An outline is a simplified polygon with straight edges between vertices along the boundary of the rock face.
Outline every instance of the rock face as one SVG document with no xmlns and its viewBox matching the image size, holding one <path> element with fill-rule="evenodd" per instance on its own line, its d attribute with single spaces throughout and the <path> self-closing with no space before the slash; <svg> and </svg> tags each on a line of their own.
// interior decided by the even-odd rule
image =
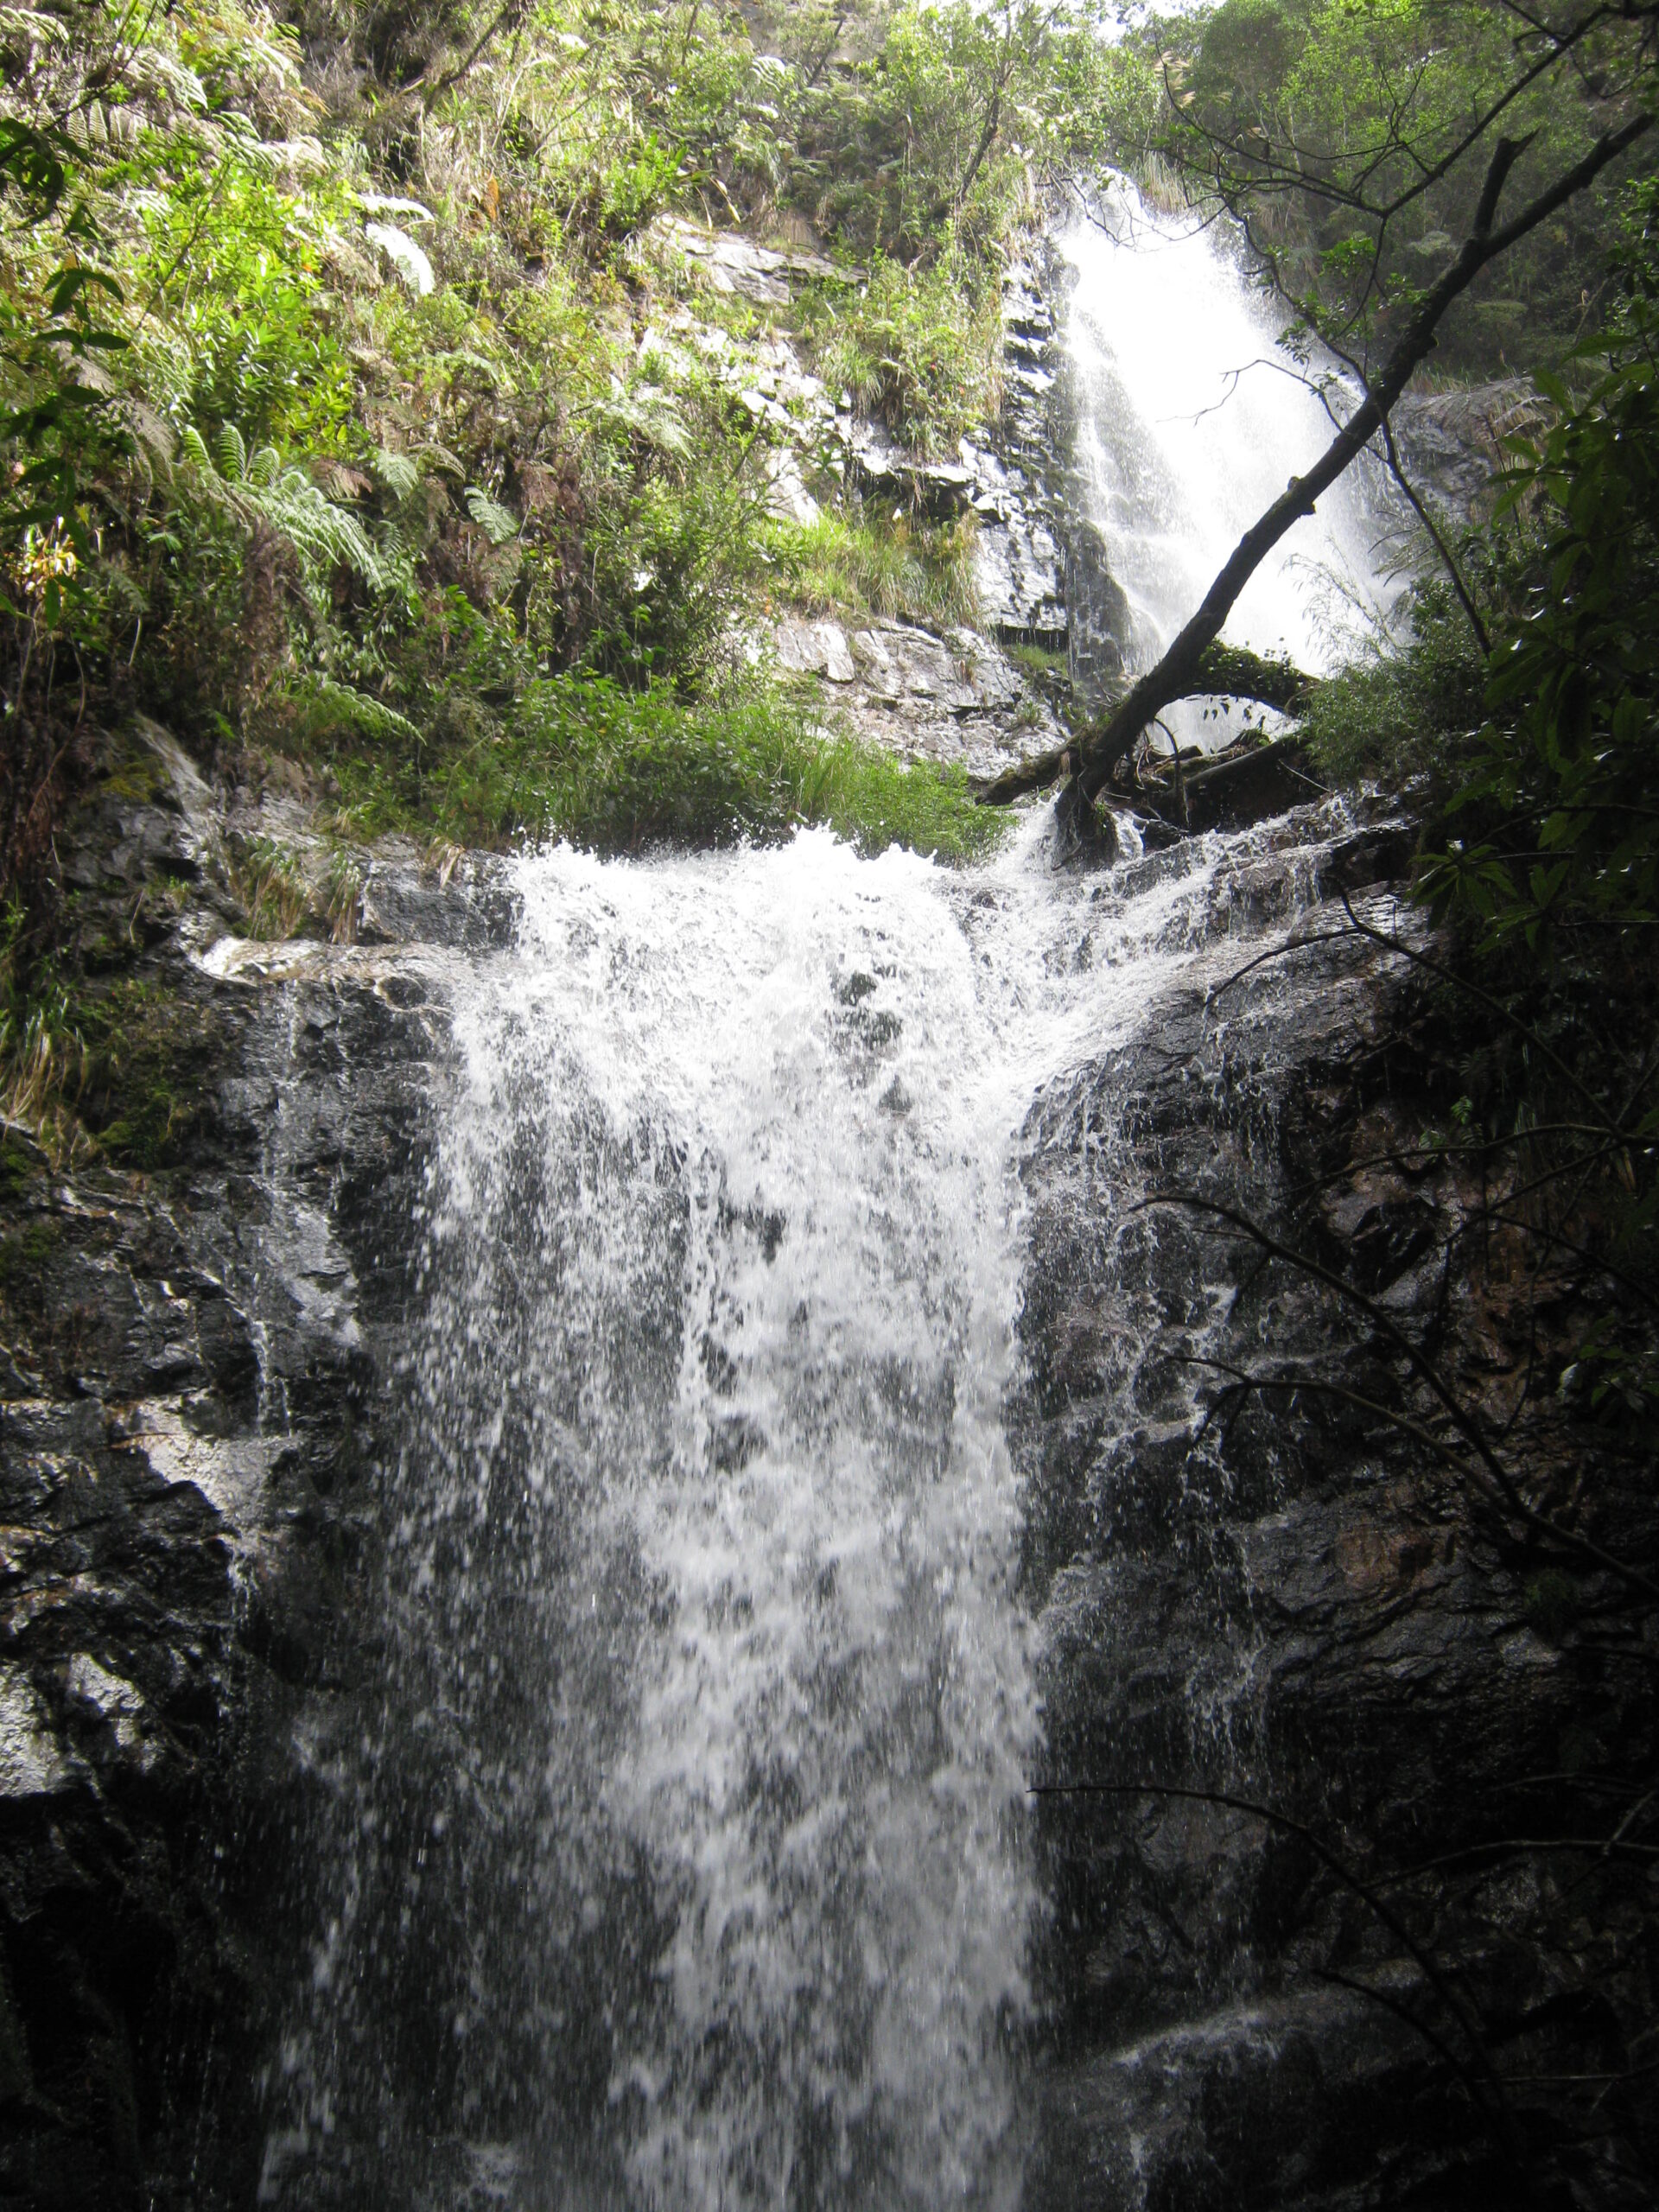
<svg viewBox="0 0 1659 2212">
<path fill-rule="evenodd" d="M 773 653 L 785 671 L 823 679 L 826 712 L 869 741 L 903 753 L 963 764 L 974 777 L 992 778 L 1024 756 L 1059 744 L 1066 686 L 1015 662 L 1009 651 L 1025 646 L 1057 657 L 1067 650 L 1073 592 L 1090 607 L 1116 591 L 1108 577 L 1087 578 L 1069 562 L 1064 512 L 1063 420 L 1054 407 L 1053 321 L 1036 271 L 1017 266 L 1006 276 L 1003 305 L 1004 406 L 997 423 L 975 439 L 962 439 L 955 461 L 923 458 L 899 443 L 883 424 L 835 406 L 817 379 L 803 376 L 787 345 L 778 344 L 776 373 L 741 397 L 755 414 L 796 443 L 770 461 L 778 511 L 804 523 L 817 520 L 819 505 L 803 478 L 816 470 L 820 491 L 835 476 L 858 498 L 935 522 L 970 518 L 977 628 L 954 626 L 939 634 L 912 624 L 879 620 L 850 632 L 836 621 L 785 617 L 752 649 Z M 730 342 L 713 333 L 696 341 L 707 348 Z"/>
<path fill-rule="evenodd" d="M 1005 282 L 1003 308 L 1004 406 L 993 444 L 963 452 L 981 486 L 974 504 L 981 520 L 976 560 L 980 589 L 988 620 L 999 637 L 1064 652 L 1067 642 L 1069 613 L 1058 492 L 1063 469 L 1063 443 L 1052 398 L 1058 378 L 1051 359 L 1056 329 L 1043 278 L 1032 269 L 1016 265 Z"/>
<path fill-rule="evenodd" d="M 1414 486 L 1442 515 L 1463 527 L 1471 524 L 1489 501 L 1493 479 L 1504 462 L 1503 440 L 1534 429 L 1542 416 L 1542 404 L 1529 380 L 1518 378 L 1446 392 L 1409 394 L 1398 404 L 1391 419 L 1402 467 Z"/>
<path fill-rule="evenodd" d="M 1510 1382 L 1546 1351 L 1503 1292 L 1447 1281 L 1442 1241 L 1463 1195 L 1443 1172 L 1396 1165 L 1424 1068 L 1404 964 L 1354 935 L 1334 902 L 1301 916 L 1302 951 L 1248 971 L 1224 944 L 1198 983 L 1156 1009 L 1129 1051 L 1052 1086 L 1032 1116 L 1031 1259 L 1022 1329 L 1029 1375 L 1010 1416 L 1027 1484 L 1027 1599 L 1039 1624 L 1050 1783 L 1088 1787 L 1041 1800 L 1042 1844 L 1053 1910 L 1046 1949 L 1051 2027 L 1031 2202 L 1091 2212 L 1201 2207 L 1649 2202 L 1659 2158 L 1651 2108 L 1631 2081 L 1653 2014 L 1633 1874 L 1584 1920 L 1583 1867 L 1482 1847 L 1494 1836 L 1600 1834 L 1595 1777 L 1653 1755 L 1652 1655 L 1611 1663 L 1541 1609 L 1531 1569 L 1435 1453 L 1389 1419 L 1423 1395 L 1382 1325 L 1394 1323 L 1480 1376 L 1494 1433 Z M 1312 864 L 1349 888 L 1399 864 L 1386 829 L 1362 834 L 1326 859 L 1296 852 L 1293 816 L 1215 881 L 1221 913 L 1272 914 Z M 1653 1502 L 1593 1436 L 1579 1438 L 1590 1490 L 1633 1557 L 1653 1555 Z M 1264 1249 L 1264 1237 L 1306 1253 L 1375 1301 L 1376 1321 Z M 1237 1389 L 1240 1377 L 1306 1376 L 1301 1388 Z M 1104 899 L 1156 857 L 1102 883 Z"/>
<path fill-rule="evenodd" d="M 374 1537 L 366 1491 L 407 1303 L 445 963 L 483 945 L 509 919 L 486 869 L 442 886 L 395 853 L 377 862 L 364 889 L 364 934 L 423 940 L 371 946 L 231 944 L 207 882 L 143 955 L 141 978 L 172 1020 L 182 1010 L 213 1039 L 205 1078 L 189 1099 L 188 1159 L 148 1180 L 57 1166 L 9 1133 L 0 1203 L 0 1486 L 5 1530 L 0 1633 L 0 2195 L 30 2208 L 253 2202 L 263 2124 L 256 2097 L 276 1991 L 301 1970 L 289 1948 L 313 1923 L 291 1888 L 308 1785 L 291 1758 L 296 1726 L 353 1671 Z M 158 867 L 196 872 L 226 824 L 185 763 L 168 754 L 135 801 L 127 769 L 84 807 L 63 847 L 67 878 L 87 886 L 82 929 L 130 913 Z"/>
<path fill-rule="evenodd" d="M 1026 753 L 1061 741 L 1059 724 L 1046 702 L 1030 690 L 1006 655 L 981 632 L 955 627 L 941 637 L 912 625 L 882 620 L 853 630 L 826 620 L 780 622 L 772 634 L 777 660 L 785 671 L 822 676 L 836 702 L 865 738 L 899 753 L 960 763 L 973 775 L 991 778 Z"/>
</svg>

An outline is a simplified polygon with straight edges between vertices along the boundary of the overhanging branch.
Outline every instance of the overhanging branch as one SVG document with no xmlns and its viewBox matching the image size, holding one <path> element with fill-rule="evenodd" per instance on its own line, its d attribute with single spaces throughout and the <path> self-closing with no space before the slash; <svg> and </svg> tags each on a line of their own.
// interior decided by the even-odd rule
<svg viewBox="0 0 1659 2212">
<path fill-rule="evenodd" d="M 1084 796 L 1091 799 L 1105 785 L 1116 765 L 1160 711 L 1174 701 L 1211 688 L 1203 678 L 1203 664 L 1243 590 L 1268 553 L 1338 480 L 1380 429 L 1414 373 L 1434 347 L 1440 320 L 1483 270 L 1594 181 L 1607 166 L 1651 128 L 1653 118 L 1644 111 L 1598 141 L 1590 152 L 1505 224 L 1494 228 L 1502 189 L 1525 142 L 1503 138 L 1493 150 L 1470 236 L 1414 315 L 1363 402 L 1306 474 L 1294 479 L 1245 534 L 1213 582 L 1203 601 L 1155 667 L 1142 676 L 1099 728 L 1082 741 L 1077 779 Z M 1058 774 L 1058 756 L 998 779 L 982 796 L 989 803 L 1006 803 Z"/>
</svg>

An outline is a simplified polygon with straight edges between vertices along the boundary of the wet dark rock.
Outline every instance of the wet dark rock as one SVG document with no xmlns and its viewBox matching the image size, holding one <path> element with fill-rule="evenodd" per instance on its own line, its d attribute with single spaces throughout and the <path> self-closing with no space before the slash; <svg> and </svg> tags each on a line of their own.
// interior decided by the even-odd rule
<svg viewBox="0 0 1659 2212">
<path fill-rule="evenodd" d="M 1199 757 L 1185 766 L 1179 779 L 1171 772 L 1157 783 L 1138 780 L 1123 787 L 1133 804 L 1170 829 L 1196 834 L 1208 830 L 1242 829 L 1309 802 L 1325 789 L 1314 773 L 1305 750 L 1293 736 L 1265 742 L 1249 740 L 1208 760 Z"/>
<path fill-rule="evenodd" d="M 1052 810 L 1052 855 L 1054 868 L 1107 865 L 1116 856 L 1119 844 L 1116 825 L 1109 813 L 1097 809 L 1075 778 L 1065 782 Z"/>
<path fill-rule="evenodd" d="M 1276 961 L 1223 989 L 1251 949 L 1219 946 L 1199 987 L 1171 994 L 1122 1051 L 1050 1086 L 1032 1113 L 1023 1380 L 1007 1410 L 1027 1498 L 1023 1592 L 1039 1633 L 1048 1780 L 1107 1786 L 1040 1802 L 1038 1840 L 1052 1911 L 1037 1962 L 1044 2014 L 1027 2202 L 1061 2212 L 1313 2211 L 1516 2199 L 1453 2077 L 1400 2012 L 1426 2004 L 1422 1969 L 1360 1899 L 1325 1883 L 1306 1836 L 1235 1806 L 1141 1790 L 1149 1782 L 1290 1808 L 1374 1874 L 1478 1841 L 1486 1807 L 1518 1770 L 1559 1777 L 1654 1733 L 1650 1673 L 1597 1661 L 1572 1626 L 1605 1592 L 1530 1581 L 1402 1434 L 1365 1412 L 1405 1387 L 1370 1332 L 1192 1211 L 1134 1208 L 1178 1184 L 1307 1242 L 1381 1303 L 1447 1332 L 1498 1327 L 1456 1306 L 1434 1259 L 1451 1195 L 1434 1178 L 1353 1164 L 1381 1152 L 1421 1067 L 1396 966 L 1351 938 Z M 248 2206 L 259 2190 L 270 2024 L 310 1976 L 324 1883 L 295 1838 L 325 1827 L 330 1764 L 372 1675 L 378 1488 L 401 1416 L 451 976 L 510 940 L 516 914 L 504 870 L 461 855 L 445 871 L 389 842 L 365 872 L 356 944 L 245 943 L 216 856 L 232 834 L 307 835 L 302 809 L 213 792 L 164 732 L 144 730 L 60 836 L 78 956 L 88 974 L 137 975 L 213 1042 L 188 1068 L 184 1132 L 147 1174 L 60 1169 L 9 1135 L 0 1223 L 0 2199 L 30 2207 Z M 978 514 L 989 627 L 1006 639 L 1072 647 L 1074 671 L 1110 676 L 1122 597 L 1065 514 L 1048 309 L 1031 271 L 1012 271 L 1005 299 L 1010 404 L 995 438 L 955 466 L 905 476 L 905 499 Z M 1638 1919 L 1623 1956 L 1599 1934 L 1565 1962 L 1531 1941 L 1539 1898 L 1504 1867 L 1454 1917 L 1450 1962 L 1539 2074 L 1618 2070 L 1647 1959 Z M 885 730 L 954 759 L 1037 742 L 1011 661 L 987 639 L 876 624 L 810 642 L 817 668 Z M 1302 862 L 1270 829 L 1216 871 L 1194 928 L 1217 939 L 1307 918 Z M 858 970 L 839 986 L 837 1047 L 895 1117 L 909 1110 L 880 976 Z M 1229 774 L 1191 779 L 1185 828 L 1251 818 L 1305 795 L 1292 754 L 1266 748 Z M 1327 1360 L 1351 1395 L 1247 1399 L 1211 1416 L 1217 1377 L 1281 1357 Z M 1389 883 L 1410 861 L 1408 823 L 1357 826 L 1322 861 L 1326 893 Z M 434 2080 L 464 1955 L 414 1961 L 407 2034 Z M 571 2000 L 594 2020 L 591 2076 L 569 2091 L 576 2114 L 605 2106 L 613 1963 L 594 1951 Z M 1592 2144 L 1583 2202 L 1651 2202 L 1652 2123 L 1618 2107 L 1620 2157 L 1649 2159 L 1621 2194 Z M 945 1449 L 953 1409 L 898 1366 L 874 1385 Z M 1150 824 L 1144 850 L 1090 884 L 1103 914 L 1163 880 Z M 736 1412 L 708 1439 L 713 1471 L 739 1472 L 767 1440 Z M 1057 823 L 1078 861 L 1116 854 L 1111 818 L 1079 808 Z M 1628 1546 L 1651 1540 L 1652 1505 L 1596 1466 Z M 699 1348 L 716 1392 L 735 1391 L 737 1367 L 712 1330 Z M 407 1791 L 414 1822 L 449 1761 L 437 1741 Z M 785 1246 L 786 1217 L 744 1220 L 766 1263 Z M 1551 1785 L 1528 1808 L 1543 1821 L 1571 1809 L 1573 1784 Z M 782 284 L 790 271 L 758 259 L 731 279 Z"/>
<path fill-rule="evenodd" d="M 144 1177 L 93 1164 L 55 1169 L 36 1147 L 8 1132 L 0 1186 L 0 2197 L 37 2208 L 252 2203 L 264 2128 L 256 2086 L 276 1993 L 301 1973 L 291 1893 L 308 1788 L 289 1747 L 308 1710 L 361 1666 L 359 1589 L 373 1555 L 366 1502 L 393 1395 L 392 1368 L 412 1286 L 435 1059 L 444 1050 L 441 944 L 478 948 L 499 938 L 505 912 L 489 871 L 465 868 L 445 887 L 394 850 L 370 870 L 375 913 L 426 940 L 418 949 L 237 944 L 238 912 L 213 874 L 227 811 L 163 732 L 140 730 L 61 830 L 72 949 L 214 1046 L 169 1076 L 190 1135 Z"/>
<path fill-rule="evenodd" d="M 1508 1815 L 1535 1834 L 1580 1833 L 1590 1806 L 1573 1778 L 1653 1749 L 1651 1677 L 1579 1649 L 1471 1497 L 1382 1410 L 1411 1405 L 1412 1378 L 1387 1343 L 1304 1272 L 1267 1264 L 1259 1243 L 1190 1204 L 1141 1205 L 1174 1192 L 1230 1207 L 1334 1268 L 1480 1379 L 1542 1354 L 1467 1285 L 1448 1286 L 1442 1243 L 1456 1196 L 1442 1174 L 1385 1165 L 1427 1065 L 1402 967 L 1352 934 L 1336 904 L 1301 918 L 1303 950 L 1244 973 L 1229 958 L 1154 1008 L 1129 1048 L 1046 1092 L 1028 1126 L 1032 1248 L 1021 1329 L 1028 1373 L 1009 1414 L 1027 1486 L 1026 1596 L 1039 1623 L 1046 1783 L 1088 1786 L 1040 1801 L 1040 1841 L 1053 1913 L 1043 1966 L 1052 2037 L 1043 2081 L 1035 2202 L 1108 2212 L 1195 2206 L 1335 2208 L 1523 2202 L 1516 2171 L 1412 2014 L 1446 2033 L 1423 1965 L 1363 1889 L 1474 1846 Z M 1635 2101 L 1596 2113 L 1582 2143 L 1542 2082 L 1624 2069 L 1653 2004 L 1635 1893 L 1580 1929 L 1550 1862 L 1475 1859 L 1412 1907 L 1516 2077 L 1517 2122 L 1541 2176 L 1576 2175 L 1582 2204 L 1647 2202 L 1659 2145 Z M 1608 1529 L 1639 1558 L 1659 1546 L 1653 1501 L 1590 1431 L 1574 1443 Z M 1410 846 L 1404 824 L 1351 834 L 1325 862 L 1332 887 L 1386 875 Z M 1331 1376 L 1341 1390 L 1224 1391 L 1235 1377 L 1285 1371 Z M 1361 1886 L 1335 1879 L 1310 1838 L 1338 1852 Z"/>
</svg>

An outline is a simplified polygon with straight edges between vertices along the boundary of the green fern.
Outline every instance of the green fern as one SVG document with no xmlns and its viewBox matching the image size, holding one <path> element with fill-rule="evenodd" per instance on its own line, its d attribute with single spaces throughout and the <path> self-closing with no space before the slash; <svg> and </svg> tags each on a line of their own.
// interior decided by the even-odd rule
<svg viewBox="0 0 1659 2212">
<path fill-rule="evenodd" d="M 517 536 L 520 528 L 518 518 L 481 489 L 473 486 L 467 489 L 464 495 L 467 506 L 473 521 L 486 531 L 493 544 L 499 547 Z"/>
<path fill-rule="evenodd" d="M 594 411 L 612 436 L 639 438 L 660 453 L 675 459 L 689 459 L 692 443 L 687 424 L 669 395 L 646 386 L 631 393 L 617 383 L 608 397 L 598 403 Z"/>
<path fill-rule="evenodd" d="M 414 723 L 387 704 L 333 678 L 319 675 L 307 679 L 299 693 L 307 710 L 307 720 L 315 730 L 343 726 L 365 737 L 419 746 L 423 734 Z"/>
<path fill-rule="evenodd" d="M 401 503 L 411 497 L 420 480 L 419 465 L 406 454 L 379 448 L 370 463 L 372 473 L 385 488 Z"/>
<path fill-rule="evenodd" d="M 413 581 L 400 539 L 384 550 L 376 547 L 359 519 L 330 499 L 299 467 L 284 464 L 274 447 L 263 447 L 250 455 L 240 430 L 228 423 L 218 432 L 216 460 L 194 425 L 186 425 L 181 435 L 181 450 L 210 497 L 247 524 L 257 518 L 287 538 L 298 555 L 308 584 L 315 586 L 341 566 L 356 575 L 376 594 L 408 593 Z"/>
</svg>

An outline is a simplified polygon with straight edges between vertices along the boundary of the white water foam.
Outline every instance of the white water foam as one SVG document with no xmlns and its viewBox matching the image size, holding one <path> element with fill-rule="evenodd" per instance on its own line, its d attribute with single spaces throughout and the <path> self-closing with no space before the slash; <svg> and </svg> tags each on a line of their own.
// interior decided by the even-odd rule
<svg viewBox="0 0 1659 2212">
<path fill-rule="evenodd" d="M 442 1148 L 434 1245 L 449 1270 L 424 1357 L 429 1440 L 405 1465 L 405 1647 L 448 1643 L 459 1681 L 505 1667 L 547 1699 L 499 1745 L 462 1743 L 476 1797 L 536 1839 L 510 1861 L 537 1910 L 516 1924 L 550 2076 L 563 2067 L 561 1990 L 587 1942 L 608 1961 L 644 1948 L 636 1996 L 606 2010 L 613 2202 L 700 2212 L 804 2203 L 935 2208 L 1017 2202 L 1020 2158 L 1012 2041 L 1028 2005 L 1025 1954 L 1039 1903 L 1021 1806 L 1040 1731 L 1015 1580 L 1020 1506 L 1001 1426 L 1020 1286 L 1019 1130 L 1044 1079 L 1111 1047 L 1226 919 L 1226 869 L 1246 841 L 1213 838 L 1141 867 L 1139 887 L 1052 876 L 1036 823 L 1001 861 L 963 875 L 897 852 L 866 861 L 820 831 L 772 849 L 609 864 L 561 849 L 515 864 L 524 920 L 513 955 L 479 969 L 456 1011 L 461 1085 Z M 526 2203 L 595 2202 L 551 2126 Z M 504 1432 L 521 1434 L 512 1543 L 498 1525 Z M 480 1936 L 476 2018 L 488 2016 L 486 1941 Z M 456 1420 L 486 1369 L 485 1411 Z M 493 1910 L 475 1859 L 476 1919 Z"/>
</svg>

